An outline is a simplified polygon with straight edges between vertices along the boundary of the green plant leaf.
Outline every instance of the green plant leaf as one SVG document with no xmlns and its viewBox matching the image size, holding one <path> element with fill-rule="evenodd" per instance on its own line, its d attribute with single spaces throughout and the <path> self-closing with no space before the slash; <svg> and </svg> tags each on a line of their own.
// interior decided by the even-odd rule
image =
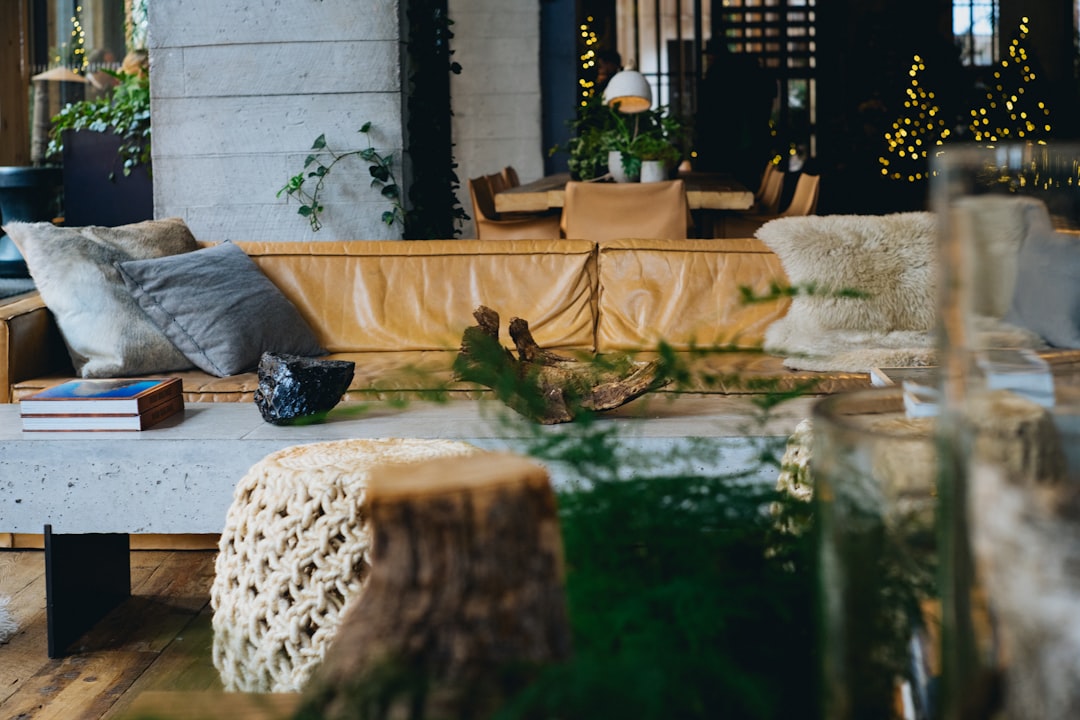
<svg viewBox="0 0 1080 720">
<path fill-rule="evenodd" d="M 367 121 L 360 127 L 359 132 L 364 133 L 368 133 L 372 125 L 371 121 Z"/>
<path fill-rule="evenodd" d="M 382 188 L 381 195 L 389 199 L 397 199 L 400 195 L 398 186 L 395 184 L 388 184 Z"/>
<path fill-rule="evenodd" d="M 320 134 L 313 143 L 311 149 L 318 150 L 324 149 L 326 147 L 326 143 L 325 134 Z"/>
<path fill-rule="evenodd" d="M 393 225 L 397 217 L 395 213 L 391 211 L 384 211 L 382 214 L 382 220 L 385 224 L 389 226 Z"/>
<path fill-rule="evenodd" d="M 308 216 L 312 215 L 313 209 L 310 205 L 301 205 L 298 210 L 298 214 L 302 216 L 308 217 Z"/>
<path fill-rule="evenodd" d="M 383 182 L 388 181 L 390 174 L 388 168 L 382 165 L 372 165 L 369 170 L 371 176 Z"/>
</svg>

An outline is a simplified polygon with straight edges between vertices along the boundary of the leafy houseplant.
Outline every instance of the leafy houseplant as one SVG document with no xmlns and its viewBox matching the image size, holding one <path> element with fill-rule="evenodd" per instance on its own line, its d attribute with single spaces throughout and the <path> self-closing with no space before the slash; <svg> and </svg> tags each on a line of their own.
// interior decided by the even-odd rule
<svg viewBox="0 0 1080 720">
<path fill-rule="evenodd" d="M 59 158 L 63 149 L 63 135 L 65 131 L 86 131 L 116 134 L 120 139 L 119 155 L 122 162 L 122 175 L 129 176 L 135 167 L 142 165 L 150 174 L 151 170 L 151 128 L 149 76 L 145 73 L 132 73 L 103 70 L 119 81 L 111 96 L 68 104 L 54 118 L 47 153 L 49 157 Z"/>
<path fill-rule="evenodd" d="M 582 180 L 590 180 L 603 176 L 608 170 L 608 153 L 614 151 L 620 152 L 623 169 L 629 176 L 638 176 L 642 160 L 661 160 L 667 165 L 674 165 L 682 157 L 679 148 L 683 141 L 684 129 L 682 122 L 668 114 L 666 106 L 631 116 L 620 113 L 614 108 L 604 105 L 599 98 L 593 98 L 582 107 L 577 118 L 570 125 L 577 135 L 569 141 L 565 149 L 569 154 L 568 165 L 574 178 Z M 552 152 L 562 149 L 557 147 Z"/>
</svg>

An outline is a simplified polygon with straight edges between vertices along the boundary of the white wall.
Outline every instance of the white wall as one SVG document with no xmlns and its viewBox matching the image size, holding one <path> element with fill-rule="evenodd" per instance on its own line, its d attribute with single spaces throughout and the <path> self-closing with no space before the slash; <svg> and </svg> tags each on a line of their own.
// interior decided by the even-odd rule
<svg viewBox="0 0 1080 720">
<path fill-rule="evenodd" d="M 399 3 L 374 0 L 156 0 L 149 4 L 155 204 L 156 217 L 182 216 L 200 240 L 318 240 L 399 238 L 401 232 L 380 222 L 388 203 L 369 187 L 368 165 L 356 159 L 334 169 L 324 197 L 323 230 L 313 234 L 305 219 L 296 214 L 297 204 L 275 198 L 276 191 L 301 168 L 314 138 L 325 132 L 329 145 L 343 151 L 367 146 L 358 129 L 366 120 L 374 123 L 373 141 L 379 150 L 393 152 L 400 174 L 403 114 Z M 464 72 L 452 78 L 455 148 L 462 185 L 458 198 L 471 215 L 471 205 L 464 179 L 514 165 L 525 182 L 542 174 L 539 44 L 540 9 L 537 0 L 449 0 L 454 36 L 451 46 Z M 473 237 L 471 223 L 463 237 Z"/>
<path fill-rule="evenodd" d="M 386 227 L 379 218 L 389 204 L 370 188 L 367 164 L 354 158 L 334 168 L 324 199 L 323 229 L 313 234 L 304 218 L 296 214 L 298 204 L 274 197 L 279 188 L 302 167 L 314 139 L 323 132 L 330 146 L 341 151 L 366 147 L 365 137 L 356 131 L 365 121 L 372 121 L 375 147 L 401 157 L 402 115 L 398 3 L 373 0 L 155 0 L 149 4 L 155 216 L 183 216 L 199 240 L 292 240 L 379 239 L 400 237 L 400 229 Z"/>
<path fill-rule="evenodd" d="M 449 0 L 449 17 L 454 21 L 451 48 L 464 71 L 451 79 L 455 151 L 461 188 L 457 196 L 471 217 L 472 210 L 466 179 L 496 172 L 508 165 L 515 166 L 523 183 L 543 176 L 544 149 L 542 142 L 540 75 L 540 3 L 536 0 Z M 463 237 L 476 237 L 471 221 L 464 229 Z"/>
</svg>

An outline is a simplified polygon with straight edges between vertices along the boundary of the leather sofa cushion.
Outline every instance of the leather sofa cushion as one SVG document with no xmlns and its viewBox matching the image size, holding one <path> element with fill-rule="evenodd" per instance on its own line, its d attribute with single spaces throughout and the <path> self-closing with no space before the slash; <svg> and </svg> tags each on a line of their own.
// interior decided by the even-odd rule
<svg viewBox="0 0 1080 720">
<path fill-rule="evenodd" d="M 241 242 L 237 243 L 298 309 L 313 329 L 319 341 L 330 353 L 457 350 L 465 328 L 474 324 L 473 312 L 481 303 L 500 313 L 504 328 L 512 316 L 526 318 L 537 342 L 543 347 L 593 349 L 596 273 L 595 244 L 587 241 L 549 240 L 511 240 L 505 241 L 447 240 L 440 241 L 302 242 Z"/>
<path fill-rule="evenodd" d="M 779 258 L 759 240 L 612 240 L 599 245 L 599 319 L 596 344 L 600 352 L 649 348 L 662 339 L 677 350 L 733 343 L 739 347 L 759 347 L 769 324 L 783 315 L 791 301 L 785 298 L 761 303 L 746 303 L 741 295 L 740 285 L 747 285 L 757 296 L 769 293 L 771 283 L 788 284 Z"/>
</svg>

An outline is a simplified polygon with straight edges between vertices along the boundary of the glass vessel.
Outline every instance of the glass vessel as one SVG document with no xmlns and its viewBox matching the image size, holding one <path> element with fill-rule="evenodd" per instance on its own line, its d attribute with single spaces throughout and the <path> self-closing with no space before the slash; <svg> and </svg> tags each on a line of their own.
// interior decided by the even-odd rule
<svg viewBox="0 0 1080 720">
<path fill-rule="evenodd" d="M 940 602 L 936 578 L 938 559 L 935 530 L 937 461 L 933 417 L 909 418 L 905 412 L 902 388 L 892 387 L 833 395 L 814 404 L 812 466 L 818 539 L 818 599 L 823 680 L 821 717 L 831 720 L 929 719 L 936 716 L 936 691 L 939 675 Z"/>
<path fill-rule="evenodd" d="M 941 714 L 946 718 L 1080 718 L 1080 634 L 1072 630 L 1080 613 L 1080 461 L 1080 395 L 1076 381 L 1080 357 L 1080 147 L 1066 144 L 1009 144 L 992 147 L 946 146 L 931 162 L 931 199 L 942 230 L 939 248 L 941 414 L 937 428 L 941 458 L 940 583 L 943 621 Z"/>
</svg>

